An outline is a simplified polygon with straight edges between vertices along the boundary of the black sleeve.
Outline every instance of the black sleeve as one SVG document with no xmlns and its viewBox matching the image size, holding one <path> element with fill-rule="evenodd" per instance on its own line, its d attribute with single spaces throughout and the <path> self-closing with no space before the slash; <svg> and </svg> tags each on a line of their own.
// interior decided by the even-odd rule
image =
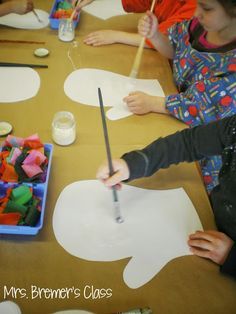
<svg viewBox="0 0 236 314">
<path fill-rule="evenodd" d="M 167 168 L 172 164 L 177 164 L 184 161 L 190 162 L 201 159 L 208 156 L 216 155 L 220 155 L 225 147 L 234 144 L 229 142 L 229 135 L 232 131 L 232 127 L 236 127 L 236 115 L 205 125 L 195 127 L 191 129 L 187 129 L 168 136 L 164 138 L 160 138 L 155 141 L 143 149 L 138 151 L 133 151 L 125 154 L 121 157 L 127 162 L 130 172 L 130 176 L 129 180 L 152 175 L 156 171 L 161 168 Z M 231 137 L 232 141 L 235 141 L 235 137 Z"/>
<path fill-rule="evenodd" d="M 236 280 L 236 244 L 235 242 L 226 260 L 222 266 L 220 267 L 220 271 L 225 274 L 235 277 Z"/>
</svg>

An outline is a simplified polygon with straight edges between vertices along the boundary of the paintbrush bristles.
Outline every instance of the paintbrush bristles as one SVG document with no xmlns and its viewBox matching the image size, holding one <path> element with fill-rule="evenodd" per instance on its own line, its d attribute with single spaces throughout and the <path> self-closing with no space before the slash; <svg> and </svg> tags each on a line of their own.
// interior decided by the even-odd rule
<svg viewBox="0 0 236 314">
<path fill-rule="evenodd" d="M 142 54 L 145 42 L 145 37 L 143 37 L 140 42 L 138 50 L 136 54 L 134 62 L 129 76 L 132 78 L 136 78 L 138 73 L 139 67 L 141 62 Z M 153 0 L 152 3 L 150 10 L 152 13 L 156 2 L 156 0 Z"/>
</svg>

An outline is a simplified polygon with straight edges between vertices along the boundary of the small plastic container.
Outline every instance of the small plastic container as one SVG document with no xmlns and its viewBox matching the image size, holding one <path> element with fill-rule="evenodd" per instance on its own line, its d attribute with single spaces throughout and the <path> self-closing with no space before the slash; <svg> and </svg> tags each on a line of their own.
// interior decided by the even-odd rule
<svg viewBox="0 0 236 314">
<path fill-rule="evenodd" d="M 60 40 L 65 42 L 69 42 L 73 41 L 74 37 L 75 37 L 75 33 L 73 21 L 69 19 L 60 19 L 59 27 L 58 32 L 58 36 Z"/>
<path fill-rule="evenodd" d="M 55 0 L 55 2 L 54 2 L 49 16 L 50 26 L 53 29 L 58 29 L 59 27 L 60 19 L 58 18 L 54 18 L 54 13 L 56 10 L 58 3 L 62 1 L 63 0 Z M 77 19 L 73 19 L 74 28 L 76 28 L 78 24 L 80 16 L 80 12 L 79 12 L 76 18 Z"/>
<path fill-rule="evenodd" d="M 66 146 L 71 144 L 75 141 L 76 137 L 76 124 L 75 119 L 72 113 L 70 112 L 64 111 L 60 111 L 55 114 L 53 119 L 52 126 L 52 138 L 55 143 L 62 146 Z"/>
</svg>

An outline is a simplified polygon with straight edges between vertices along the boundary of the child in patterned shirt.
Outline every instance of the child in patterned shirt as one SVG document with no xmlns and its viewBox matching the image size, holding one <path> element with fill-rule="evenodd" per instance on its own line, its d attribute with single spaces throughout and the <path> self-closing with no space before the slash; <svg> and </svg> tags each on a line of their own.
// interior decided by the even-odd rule
<svg viewBox="0 0 236 314">
<path fill-rule="evenodd" d="M 178 89 L 178 93 L 164 97 L 156 97 L 137 91 L 131 93 L 124 99 L 130 111 L 136 114 L 145 114 L 151 112 L 170 114 L 189 125 L 190 127 L 211 122 L 236 113 L 236 0 L 198 0 L 194 19 L 178 23 L 169 29 L 169 37 L 165 36 L 157 30 L 158 21 L 154 14 L 148 12 L 139 22 L 138 28 L 140 35 L 147 37 L 158 51 L 168 58 L 173 60 L 173 73 L 175 82 Z M 210 158 L 206 157 L 200 163 L 205 185 L 209 193 L 218 183 L 218 173 L 221 166 L 221 159 L 218 155 Z"/>
</svg>

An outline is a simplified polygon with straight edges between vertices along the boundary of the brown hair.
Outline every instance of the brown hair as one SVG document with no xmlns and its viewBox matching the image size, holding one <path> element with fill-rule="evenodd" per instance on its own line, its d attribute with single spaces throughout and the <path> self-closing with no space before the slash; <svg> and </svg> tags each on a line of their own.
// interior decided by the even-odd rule
<svg viewBox="0 0 236 314">
<path fill-rule="evenodd" d="M 223 7 L 228 15 L 232 17 L 236 17 L 236 0 L 217 0 Z"/>
</svg>

